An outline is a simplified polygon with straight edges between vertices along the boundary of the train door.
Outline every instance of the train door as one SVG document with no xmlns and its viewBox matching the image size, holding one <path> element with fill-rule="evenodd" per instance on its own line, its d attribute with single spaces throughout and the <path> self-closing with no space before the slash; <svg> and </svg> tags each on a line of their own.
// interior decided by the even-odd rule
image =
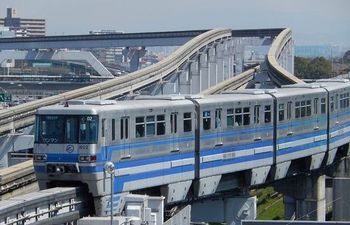
<svg viewBox="0 0 350 225">
<path fill-rule="evenodd" d="M 170 128 L 172 140 L 172 147 L 171 152 L 177 152 L 181 149 L 179 149 L 178 136 L 178 113 L 176 112 L 172 112 L 170 116 Z"/>
<path fill-rule="evenodd" d="M 260 132 L 259 127 L 261 123 L 261 115 L 260 117 L 261 113 L 260 111 L 261 109 L 261 105 L 254 105 L 254 115 L 253 119 L 254 119 L 253 123 L 254 129 L 254 141 L 258 141 L 262 140 L 261 134 L 261 130 Z"/>
<path fill-rule="evenodd" d="M 292 117 L 292 106 L 293 102 L 292 101 L 288 101 L 287 103 L 286 112 L 286 118 L 288 126 L 287 134 L 285 135 L 289 136 L 293 135 L 294 130 L 293 125 L 293 121 L 294 121 Z"/>
<path fill-rule="evenodd" d="M 121 158 L 129 158 L 131 157 L 130 150 L 130 136 L 129 121 L 130 121 L 129 117 L 122 117 L 120 120 L 120 136 L 122 147 L 122 153 Z"/>
<path fill-rule="evenodd" d="M 215 129 L 217 137 L 216 144 L 214 145 L 218 146 L 222 146 L 223 145 L 222 130 L 222 109 L 216 109 L 215 112 Z"/>
</svg>

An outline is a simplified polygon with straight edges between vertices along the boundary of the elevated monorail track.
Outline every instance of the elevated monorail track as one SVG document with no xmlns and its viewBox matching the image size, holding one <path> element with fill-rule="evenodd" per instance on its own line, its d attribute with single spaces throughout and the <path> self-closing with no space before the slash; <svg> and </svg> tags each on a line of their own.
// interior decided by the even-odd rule
<svg viewBox="0 0 350 225">
<path fill-rule="evenodd" d="M 269 76 L 272 81 L 280 87 L 280 86 L 288 84 L 303 83 L 305 83 L 284 68 L 278 63 L 278 59 L 283 49 L 286 45 L 291 39 L 291 34 L 292 32 L 290 28 L 286 28 L 281 32 L 279 34 L 275 39 L 272 44 L 269 50 L 267 57 L 267 65 L 269 69 Z"/>
<path fill-rule="evenodd" d="M 206 95 L 214 94 L 218 94 L 223 91 L 230 90 L 234 90 L 240 88 L 254 78 L 254 73 L 255 75 L 258 70 L 260 70 L 260 66 L 257 66 L 244 72 L 240 74 L 222 82 L 201 92 L 201 94 Z"/>
<path fill-rule="evenodd" d="M 194 38 L 178 49 L 168 57 L 158 63 L 146 68 L 127 75 L 72 91 L 67 92 L 57 95 L 27 103 L 1 111 L 0 118 L 0 134 L 4 134 L 13 130 L 28 126 L 34 123 L 34 114 L 36 109 L 45 106 L 59 103 L 71 99 L 82 99 L 97 98 L 106 99 L 132 92 L 142 87 L 149 85 L 162 79 L 174 71 L 187 61 L 191 56 L 199 51 L 209 44 L 223 39 L 231 37 L 231 29 L 215 29 L 202 34 Z"/>
<path fill-rule="evenodd" d="M 192 39 L 165 59 L 156 64 L 141 70 L 129 74 L 125 76 L 116 78 L 86 87 L 20 105 L 0 111 L 0 135 L 34 124 L 34 114 L 36 110 L 41 107 L 59 103 L 71 99 L 89 99 L 93 98 L 106 99 L 123 95 L 160 81 L 186 63 L 195 54 L 203 50 L 208 45 L 217 41 L 232 37 L 233 33 L 230 29 L 215 29 L 206 32 Z M 301 81 L 278 64 L 276 57 L 278 57 L 286 43 L 290 40 L 291 34 L 291 30 L 288 28 L 283 30 L 274 40 L 268 54 L 267 59 L 268 66 L 271 72 L 270 76 L 273 81 L 279 85 L 295 83 L 301 83 Z M 241 86 L 252 78 L 254 71 L 249 70 L 225 82 L 218 87 L 214 87 L 204 92 L 210 94 L 222 89 L 222 85 L 232 89 Z M 279 30 L 272 30 L 276 32 Z"/>
</svg>

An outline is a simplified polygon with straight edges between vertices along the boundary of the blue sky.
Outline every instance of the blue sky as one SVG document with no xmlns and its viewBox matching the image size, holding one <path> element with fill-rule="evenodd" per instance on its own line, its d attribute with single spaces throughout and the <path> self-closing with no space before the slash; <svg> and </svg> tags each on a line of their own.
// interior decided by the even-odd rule
<svg viewBox="0 0 350 225">
<path fill-rule="evenodd" d="M 0 0 L 0 16 L 5 17 L 7 7 L 16 8 L 18 17 L 43 18 L 47 20 L 47 35 L 70 34 L 87 34 L 90 30 L 107 29 L 113 29 L 128 32 L 158 31 L 175 30 L 204 29 L 222 27 L 234 29 L 284 27 L 291 27 L 296 45 L 311 44 L 328 44 L 346 46 L 350 46 L 350 0 L 226 0 L 149 0 L 145 1 L 139 0 Z"/>
</svg>

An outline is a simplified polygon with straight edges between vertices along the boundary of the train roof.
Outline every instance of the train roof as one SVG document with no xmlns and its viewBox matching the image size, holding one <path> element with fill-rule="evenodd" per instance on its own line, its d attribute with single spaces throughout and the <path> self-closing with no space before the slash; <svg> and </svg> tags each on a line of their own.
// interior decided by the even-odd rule
<svg viewBox="0 0 350 225">
<path fill-rule="evenodd" d="M 309 94 L 314 94 L 325 93 L 326 91 L 322 86 L 321 84 L 310 83 L 310 84 L 305 83 L 307 84 L 302 83 L 304 84 L 300 84 L 284 85 L 278 89 L 271 89 L 274 90 L 274 91 L 270 93 L 279 98 L 297 96 Z"/>
<path fill-rule="evenodd" d="M 315 83 L 322 85 L 325 88 L 330 91 L 336 90 L 338 89 L 350 87 L 350 81 L 347 79 L 320 79 L 322 80 L 317 80 Z"/>
<path fill-rule="evenodd" d="M 272 98 L 271 96 L 265 93 L 265 90 L 255 89 L 247 89 L 243 90 L 239 90 L 227 92 L 222 93 L 224 94 L 210 95 L 206 96 L 202 98 L 196 99 L 199 103 L 208 103 L 208 104 L 212 103 L 216 103 L 221 102 L 219 103 L 232 102 L 236 102 L 240 101 L 241 102 L 247 101 L 267 100 L 271 100 Z"/>
<path fill-rule="evenodd" d="M 118 111 L 133 110 L 149 108 L 155 109 L 156 108 L 168 108 L 174 106 L 192 106 L 193 104 L 188 100 L 184 98 L 170 99 L 163 98 L 163 99 L 158 98 L 156 99 L 150 99 L 128 100 L 124 101 L 104 100 L 76 100 L 68 101 L 63 104 L 43 107 L 37 110 L 37 114 L 97 114 L 103 111 Z"/>
</svg>

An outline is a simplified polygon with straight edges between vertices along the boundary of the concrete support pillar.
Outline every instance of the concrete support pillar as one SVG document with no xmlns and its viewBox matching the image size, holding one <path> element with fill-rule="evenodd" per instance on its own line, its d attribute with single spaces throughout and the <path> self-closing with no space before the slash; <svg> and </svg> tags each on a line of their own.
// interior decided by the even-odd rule
<svg viewBox="0 0 350 225">
<path fill-rule="evenodd" d="M 131 49 L 129 53 L 130 55 L 131 53 L 130 62 L 130 71 L 133 72 L 138 70 L 140 66 L 139 62 L 141 57 L 143 57 L 146 53 L 145 47 L 143 47 L 139 49 Z"/>
<path fill-rule="evenodd" d="M 217 65 L 216 56 L 217 52 L 216 51 L 216 47 L 214 46 L 208 50 L 209 62 L 209 69 L 208 67 L 209 75 L 209 87 L 214 86 L 216 84 L 217 78 Z"/>
<path fill-rule="evenodd" d="M 333 205 L 332 203 L 333 211 L 333 220 L 338 221 L 350 221 L 350 158 L 348 157 L 342 160 L 339 164 L 335 172 L 335 178 L 333 178 Z"/>
<path fill-rule="evenodd" d="M 256 197 L 242 196 L 237 197 L 225 198 L 205 199 L 198 202 L 192 203 L 192 210 L 191 214 L 192 222 L 209 222 L 226 223 L 229 225 L 240 225 L 242 220 L 254 220 L 256 217 L 256 205 L 257 201 Z M 211 213 L 204 213 L 209 212 Z"/>
<path fill-rule="evenodd" d="M 200 92 L 201 91 L 200 72 L 200 57 L 196 57 L 198 58 L 193 62 L 191 63 L 189 67 L 190 71 L 189 70 L 191 81 L 191 94 L 196 94 Z"/>
<path fill-rule="evenodd" d="M 217 69 L 216 76 L 216 84 L 221 82 L 225 80 L 224 75 L 224 47 L 223 43 L 218 43 L 220 44 L 216 45 L 216 65 Z"/>
<path fill-rule="evenodd" d="M 205 51 L 204 53 L 200 55 L 199 59 L 200 67 L 200 89 L 201 91 L 206 90 L 209 86 L 209 70 L 208 72 L 209 66 L 209 62 L 208 51 Z"/>
<path fill-rule="evenodd" d="M 230 78 L 232 74 L 232 58 L 233 50 L 232 41 L 230 40 L 228 40 L 224 42 L 223 57 L 223 72 L 224 80 L 226 80 Z"/>
<path fill-rule="evenodd" d="M 178 73 L 178 88 L 179 86 L 178 93 L 181 94 L 188 94 L 190 93 L 190 89 L 191 85 L 190 84 L 190 66 L 187 67 L 182 70 L 179 70 Z"/>
<path fill-rule="evenodd" d="M 310 175 L 306 176 L 300 176 L 290 179 L 277 182 L 274 187 L 279 192 L 284 194 L 285 196 L 284 200 L 285 204 L 285 215 L 286 219 L 306 220 L 321 221 L 325 221 L 326 208 L 325 187 L 325 175 L 320 176 L 316 175 Z"/>
</svg>

